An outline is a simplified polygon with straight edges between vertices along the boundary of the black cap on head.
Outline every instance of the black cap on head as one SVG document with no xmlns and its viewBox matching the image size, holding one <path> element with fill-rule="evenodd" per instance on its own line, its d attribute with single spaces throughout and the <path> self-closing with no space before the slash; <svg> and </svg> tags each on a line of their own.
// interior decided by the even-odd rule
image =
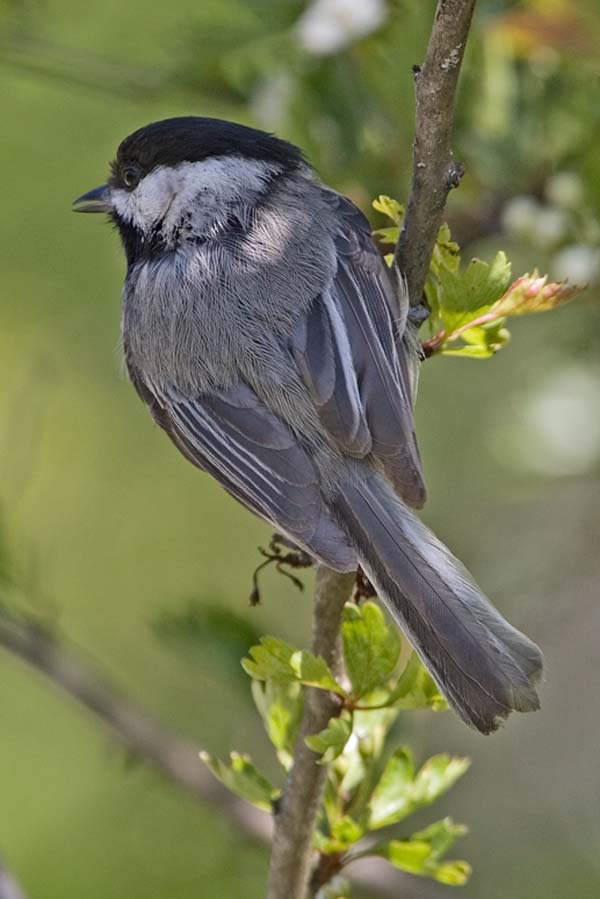
<svg viewBox="0 0 600 899">
<path fill-rule="evenodd" d="M 127 186 L 122 174 L 132 167 L 138 170 L 142 177 L 158 166 L 174 166 L 180 163 L 201 161 L 210 157 L 234 155 L 277 163 L 289 170 L 297 168 L 304 160 L 300 149 L 289 143 L 265 132 L 232 122 L 211 118 L 190 116 L 167 119 L 144 126 L 125 138 L 118 148 L 116 159 L 112 164 L 112 183 L 122 187 Z"/>
</svg>

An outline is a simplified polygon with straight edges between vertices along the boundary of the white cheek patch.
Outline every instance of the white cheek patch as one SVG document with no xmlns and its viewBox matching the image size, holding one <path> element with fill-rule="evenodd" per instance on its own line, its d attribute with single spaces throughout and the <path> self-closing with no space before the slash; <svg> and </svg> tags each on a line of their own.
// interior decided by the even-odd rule
<svg viewBox="0 0 600 899">
<path fill-rule="evenodd" d="M 151 230 L 159 221 L 166 232 L 177 227 L 183 217 L 194 214 L 197 209 L 204 206 L 219 207 L 226 203 L 250 201 L 263 191 L 267 180 L 281 170 L 281 166 L 263 161 L 231 156 L 209 158 L 199 162 L 184 162 L 175 167 L 160 166 L 143 178 L 135 190 L 112 189 L 112 202 L 119 217 L 144 232 Z"/>
<path fill-rule="evenodd" d="M 162 219 L 177 192 L 177 170 L 164 167 L 160 167 L 144 178 L 133 191 L 118 189 L 113 190 L 112 197 L 113 204 L 119 216 L 126 222 L 132 224 L 143 231 L 150 229 L 154 224 Z"/>
</svg>

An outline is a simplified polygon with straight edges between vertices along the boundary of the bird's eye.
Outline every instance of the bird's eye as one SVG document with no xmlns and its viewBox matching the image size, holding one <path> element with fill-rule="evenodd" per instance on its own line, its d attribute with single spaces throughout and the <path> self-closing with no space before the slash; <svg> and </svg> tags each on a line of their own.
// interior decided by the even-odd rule
<svg viewBox="0 0 600 899">
<path fill-rule="evenodd" d="M 122 179 L 127 189 L 131 190 L 135 188 L 140 181 L 141 173 L 137 167 L 133 166 L 126 166 L 121 173 Z"/>
</svg>

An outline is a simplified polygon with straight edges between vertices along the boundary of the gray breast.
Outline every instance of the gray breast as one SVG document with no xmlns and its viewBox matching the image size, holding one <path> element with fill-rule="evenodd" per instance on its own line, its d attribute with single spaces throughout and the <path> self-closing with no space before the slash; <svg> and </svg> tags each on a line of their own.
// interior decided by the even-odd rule
<svg viewBox="0 0 600 899">
<path fill-rule="evenodd" d="M 292 374 L 280 350 L 314 297 L 330 283 L 335 271 L 333 212 L 321 198 L 320 187 L 307 178 L 284 179 L 253 207 L 224 208 L 222 219 L 205 234 L 183 239 L 175 249 L 133 267 L 124 286 L 122 327 L 124 343 L 129 357 L 150 383 L 169 385 L 188 395 L 218 387 L 226 388 L 241 379 L 275 389 L 287 385 Z"/>
</svg>

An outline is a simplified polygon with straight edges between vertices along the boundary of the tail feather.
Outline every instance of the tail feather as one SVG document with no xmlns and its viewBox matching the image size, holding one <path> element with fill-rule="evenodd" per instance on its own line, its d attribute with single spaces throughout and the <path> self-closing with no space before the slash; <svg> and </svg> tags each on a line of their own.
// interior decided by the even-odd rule
<svg viewBox="0 0 600 899">
<path fill-rule="evenodd" d="M 484 733 L 491 733 L 512 710 L 526 712 L 540 708 L 535 685 L 541 674 L 543 662 L 541 652 L 535 644 L 508 623 L 488 601 L 465 568 L 398 498 L 383 477 L 363 471 L 345 486 L 336 500 L 337 515 L 356 546 L 361 563 L 394 617 L 407 633 L 418 653 L 450 703 L 464 720 Z"/>
</svg>

